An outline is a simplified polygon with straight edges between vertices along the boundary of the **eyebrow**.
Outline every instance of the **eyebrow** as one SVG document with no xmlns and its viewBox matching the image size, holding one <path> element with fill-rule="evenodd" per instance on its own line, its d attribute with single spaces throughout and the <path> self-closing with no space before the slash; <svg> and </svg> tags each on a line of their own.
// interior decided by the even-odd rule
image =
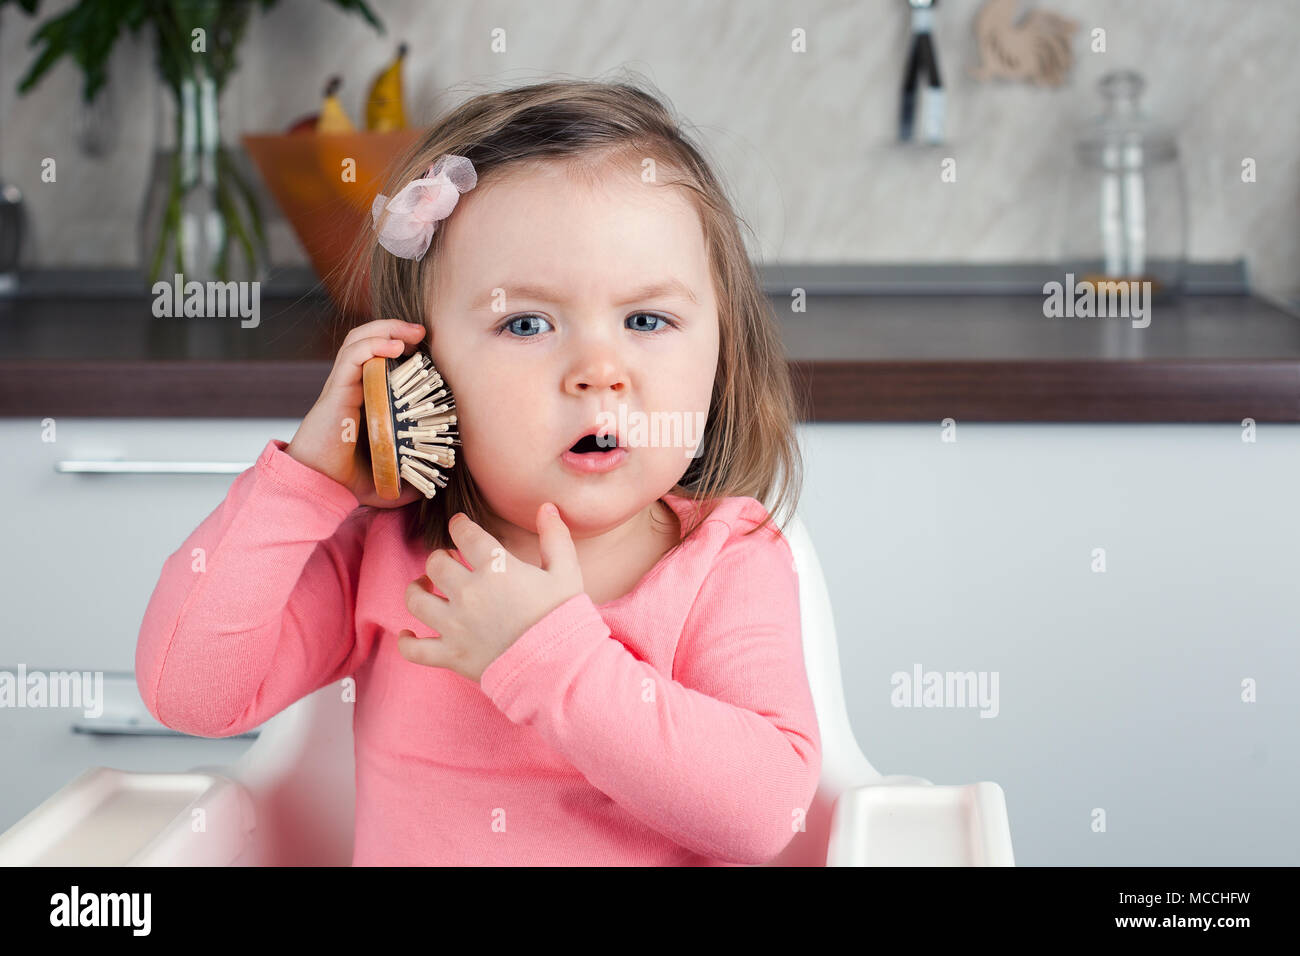
<svg viewBox="0 0 1300 956">
<path fill-rule="evenodd" d="M 628 293 L 613 304 L 617 306 L 624 306 L 654 298 L 680 298 L 698 305 L 698 300 L 690 288 L 675 277 L 653 282 Z M 563 292 L 532 284 L 511 284 L 503 283 L 495 287 L 505 289 L 507 298 L 513 298 L 545 302 L 550 304 L 567 302 Z M 489 290 L 471 304 L 471 309 L 476 311 L 488 308 L 494 299 L 493 291 Z"/>
</svg>

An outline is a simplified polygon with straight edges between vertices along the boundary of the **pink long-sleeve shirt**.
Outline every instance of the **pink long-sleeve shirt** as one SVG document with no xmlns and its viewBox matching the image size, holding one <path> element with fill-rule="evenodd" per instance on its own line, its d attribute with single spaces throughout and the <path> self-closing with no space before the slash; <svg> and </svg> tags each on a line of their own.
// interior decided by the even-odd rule
<svg viewBox="0 0 1300 956">
<path fill-rule="evenodd" d="M 225 737 L 252 729 L 312 691 L 352 674 L 357 684 L 353 717 L 357 792 L 353 865 L 719 865 L 767 863 L 789 843 L 816 790 L 821 764 L 820 738 L 802 654 L 797 580 L 788 543 L 773 526 L 744 537 L 767 513 L 753 497 L 725 497 L 700 529 L 621 597 L 597 607 L 585 592 L 569 599 L 527 630 L 473 682 L 449 670 L 409 662 L 397 652 L 398 631 L 431 632 L 405 607 L 405 587 L 423 573 L 428 552 L 403 537 L 398 512 L 361 509 L 350 490 L 286 454 L 284 441 L 272 439 L 218 506 L 165 562 L 142 623 L 136 654 L 137 685 L 150 712 L 165 726 L 202 737 Z M 668 494 L 663 499 L 686 524 L 691 501 Z"/>
</svg>

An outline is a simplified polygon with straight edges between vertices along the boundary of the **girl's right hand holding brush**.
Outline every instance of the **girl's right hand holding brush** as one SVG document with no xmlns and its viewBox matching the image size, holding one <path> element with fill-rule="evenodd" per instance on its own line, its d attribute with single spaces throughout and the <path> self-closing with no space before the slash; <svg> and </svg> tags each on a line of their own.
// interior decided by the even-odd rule
<svg viewBox="0 0 1300 956">
<path fill-rule="evenodd" d="M 364 413 L 362 365 L 375 355 L 397 358 L 413 350 L 425 332 L 424 326 L 397 320 L 374 320 L 352 329 L 344 339 L 320 396 L 303 420 L 285 451 L 296 460 L 327 476 L 350 490 L 361 505 L 395 508 L 414 502 L 424 495 L 404 481 L 400 497 L 395 500 L 380 498 L 375 489 L 368 445 L 363 433 Z"/>
</svg>

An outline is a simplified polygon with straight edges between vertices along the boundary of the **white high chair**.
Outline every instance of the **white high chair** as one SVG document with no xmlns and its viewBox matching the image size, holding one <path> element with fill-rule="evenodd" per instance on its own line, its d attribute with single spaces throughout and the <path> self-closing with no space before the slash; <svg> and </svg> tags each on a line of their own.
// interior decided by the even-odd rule
<svg viewBox="0 0 1300 956">
<path fill-rule="evenodd" d="M 351 703 L 344 700 L 341 681 L 319 688 L 264 723 L 259 737 L 236 763 L 226 768 L 200 767 L 184 773 L 136 773 L 93 767 L 64 787 L 0 836 L 0 865 L 350 865 L 352 853 L 355 791 Z M 833 617 L 820 563 L 798 514 L 785 529 L 799 577 L 803 648 L 822 742 L 822 777 L 803 829 L 769 866 L 938 865 L 1013 866 L 1014 860 L 1003 791 L 995 782 L 937 786 L 920 777 L 878 774 L 859 749 L 849 723 L 841 681 Z"/>
</svg>

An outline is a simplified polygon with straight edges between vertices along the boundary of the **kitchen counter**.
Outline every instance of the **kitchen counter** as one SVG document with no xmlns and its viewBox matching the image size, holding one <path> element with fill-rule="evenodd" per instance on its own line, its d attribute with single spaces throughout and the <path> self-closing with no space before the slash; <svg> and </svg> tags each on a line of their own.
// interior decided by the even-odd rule
<svg viewBox="0 0 1300 956">
<path fill-rule="evenodd" d="M 1043 294 L 849 294 L 831 285 L 809 287 L 805 312 L 792 312 L 789 290 L 804 267 L 787 267 L 789 282 L 769 272 L 767 284 L 808 422 L 930 421 L 1187 422 L 1300 422 L 1300 318 L 1264 300 L 1247 294 L 1195 294 L 1152 304 L 1148 328 L 1135 328 L 1129 318 L 1045 317 Z M 155 318 L 148 293 L 88 294 L 47 288 L 40 294 L 0 300 L 0 416 L 181 417 L 302 417 L 318 397 L 344 330 L 328 302 L 316 294 L 262 293 L 258 326 L 244 329 L 239 318 Z"/>
</svg>

